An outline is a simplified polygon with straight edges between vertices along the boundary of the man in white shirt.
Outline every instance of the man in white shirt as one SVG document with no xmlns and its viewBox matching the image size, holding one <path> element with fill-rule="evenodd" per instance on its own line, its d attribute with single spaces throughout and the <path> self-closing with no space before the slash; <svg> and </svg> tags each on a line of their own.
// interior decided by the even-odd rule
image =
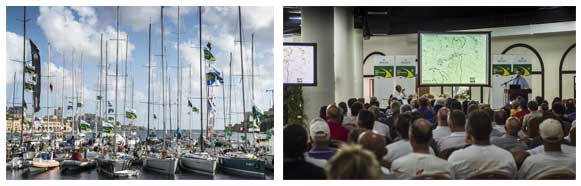
<svg viewBox="0 0 581 186">
<path fill-rule="evenodd" d="M 518 173 L 518 179 L 540 179 L 544 174 L 549 173 L 554 170 L 564 170 L 575 174 L 576 162 L 575 157 L 575 153 L 566 153 L 561 148 L 561 144 L 564 135 L 563 130 L 559 121 L 552 119 L 547 119 L 540 124 L 539 129 L 540 135 L 544 148 L 544 152 L 529 156 L 524 162 Z"/>
<path fill-rule="evenodd" d="M 449 136 L 441 138 L 438 142 L 438 148 L 440 152 L 441 152 L 447 149 L 464 147 L 466 144 L 466 138 L 465 125 L 466 121 L 465 114 L 461 110 L 453 109 L 448 115 L 447 121 L 452 133 Z"/>
<path fill-rule="evenodd" d="M 437 142 L 441 140 L 441 139 L 450 135 L 451 133 L 451 131 L 448 125 L 447 119 L 449 111 L 449 109 L 445 107 L 443 107 L 439 109 L 436 116 L 436 120 L 438 125 L 432 132 L 433 134 L 433 139 Z"/>
<path fill-rule="evenodd" d="M 401 138 L 400 140 L 390 144 L 386 146 L 387 150 L 387 154 L 383 158 L 383 160 L 392 163 L 397 159 L 403 156 L 412 152 L 412 147 L 409 141 L 409 126 L 412 121 L 421 117 L 418 113 L 413 113 L 409 112 L 407 113 L 403 113 L 399 115 L 396 121 L 396 126 L 397 132 Z M 433 150 L 430 147 L 430 153 L 435 154 Z"/>
<path fill-rule="evenodd" d="M 490 133 L 492 129 L 491 120 L 486 112 L 479 110 L 477 110 L 470 113 L 468 117 L 467 128 L 468 140 L 472 145 L 463 149 L 453 152 L 447 161 L 452 165 L 452 171 L 455 179 L 465 179 L 479 174 L 492 172 L 504 174 L 509 177 L 514 177 L 517 171 L 517 167 L 514 159 L 511 153 L 494 145 L 490 145 Z"/>
<path fill-rule="evenodd" d="M 507 120 L 507 116 L 508 114 L 504 112 L 506 111 L 500 110 L 499 111 L 495 111 L 494 114 L 493 130 L 491 133 L 491 137 L 500 137 L 506 133 L 505 124 Z"/>
<path fill-rule="evenodd" d="M 385 154 L 387 154 L 387 149 L 385 148 L 385 144 L 386 142 L 384 136 L 375 133 L 373 132 L 368 131 L 361 133 L 357 141 L 363 148 L 370 151 L 374 153 L 375 156 L 381 167 L 381 170 L 385 179 L 393 179 L 395 178 L 393 174 L 391 174 L 389 170 L 389 169 L 385 167 L 388 166 L 386 162 L 382 159 Z"/>
<path fill-rule="evenodd" d="M 452 178 L 450 166 L 447 161 L 439 158 L 434 155 L 430 154 L 430 149 L 428 144 L 432 138 L 432 133 L 431 124 L 428 120 L 422 119 L 417 119 L 411 124 L 409 134 L 409 141 L 414 151 L 394 161 L 391 166 L 392 172 L 400 179 L 412 179 L 419 176 L 425 176 L 429 175 L 432 176 L 437 175 L 449 178 Z"/>
<path fill-rule="evenodd" d="M 405 93 L 404 94 L 405 89 L 402 88 L 401 85 L 396 85 L 395 87 L 395 91 L 390 95 L 390 99 L 393 98 L 395 98 L 403 104 L 408 104 L 408 102 Z"/>
<path fill-rule="evenodd" d="M 363 108 L 363 104 L 359 102 L 355 102 L 351 104 L 350 111 L 347 115 L 343 118 L 342 125 L 347 128 L 350 129 L 354 128 L 357 124 L 357 117 L 359 113 L 359 111 Z"/>
</svg>

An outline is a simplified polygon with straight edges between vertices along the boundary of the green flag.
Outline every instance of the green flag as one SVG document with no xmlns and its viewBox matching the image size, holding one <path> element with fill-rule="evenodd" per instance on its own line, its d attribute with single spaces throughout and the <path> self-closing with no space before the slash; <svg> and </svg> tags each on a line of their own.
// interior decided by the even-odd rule
<svg viewBox="0 0 581 186">
<path fill-rule="evenodd" d="M 90 132 L 91 132 L 90 124 L 87 122 L 83 120 L 81 120 L 80 123 L 79 127 L 81 131 Z"/>
</svg>

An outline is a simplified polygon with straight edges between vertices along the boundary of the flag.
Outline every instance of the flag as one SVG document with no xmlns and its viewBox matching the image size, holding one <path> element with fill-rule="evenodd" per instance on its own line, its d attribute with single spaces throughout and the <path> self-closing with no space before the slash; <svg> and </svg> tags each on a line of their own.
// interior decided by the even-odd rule
<svg viewBox="0 0 581 186">
<path fill-rule="evenodd" d="M 226 134 L 229 138 L 230 136 L 231 138 L 233 131 L 232 127 L 227 127 L 226 130 Z"/>
<path fill-rule="evenodd" d="M 224 83 L 223 77 L 222 77 L 220 72 L 214 70 L 206 73 L 207 77 L 206 76 L 207 81 L 207 85 L 210 86 L 219 86 Z"/>
<path fill-rule="evenodd" d="M 80 123 L 79 127 L 81 131 L 90 132 L 91 132 L 90 124 L 87 122 L 83 120 L 81 120 Z"/>
<path fill-rule="evenodd" d="M 32 65 L 27 63 L 25 66 L 25 73 L 32 77 L 36 77 L 37 75 L 36 70 L 35 72 L 35 67 Z"/>
<path fill-rule="evenodd" d="M 133 110 L 126 111 L 126 118 L 131 119 L 133 120 L 137 118 L 136 112 L 135 109 L 131 109 Z"/>
<path fill-rule="evenodd" d="M 110 116 L 108 116 L 107 119 L 108 122 L 113 122 L 114 121 L 114 117 Z"/>
<path fill-rule="evenodd" d="M 206 46 L 209 50 L 212 50 L 211 44 L 209 41 Z"/>
<path fill-rule="evenodd" d="M 199 111 L 200 110 L 196 107 L 192 107 L 192 111 L 198 113 Z"/>
<path fill-rule="evenodd" d="M 182 133 L 179 127 L 176 129 L 177 139 L 181 139 L 182 137 Z"/>
<path fill-rule="evenodd" d="M 82 108 L 84 106 L 82 102 L 77 102 L 77 106 L 78 108 Z"/>
<path fill-rule="evenodd" d="M 102 98 L 102 96 L 97 96 L 97 100 L 99 100 L 99 102 Z"/>
<path fill-rule="evenodd" d="M 108 105 L 108 109 L 107 113 L 114 113 L 114 111 L 112 103 L 109 101 L 108 100 L 107 107 Z"/>
<path fill-rule="evenodd" d="M 209 61 L 214 62 L 217 60 L 215 57 L 208 48 L 204 48 L 204 58 Z"/>
<path fill-rule="evenodd" d="M 49 85 L 50 92 L 54 91 L 53 90 L 53 86 L 51 82 Z"/>
<path fill-rule="evenodd" d="M 29 40 L 31 48 L 32 64 L 35 68 L 36 75 L 37 75 L 34 88 L 33 97 L 33 103 L 34 111 L 35 113 L 39 111 L 40 111 L 40 106 L 41 90 L 41 71 L 40 52 L 36 45 L 31 41 L 33 40 Z"/>
<path fill-rule="evenodd" d="M 216 106 L 214 102 L 213 103 L 213 98 L 209 98 L 207 102 L 208 108 L 208 112 L 211 113 L 215 112 L 214 107 Z"/>
<path fill-rule="evenodd" d="M 42 118 L 38 116 L 36 118 L 35 116 L 34 125 L 42 125 Z"/>
<path fill-rule="evenodd" d="M 262 123 L 264 116 L 264 114 L 262 110 L 254 103 L 253 102 L 252 113 L 254 127 L 259 129 L 260 127 L 258 126 Z"/>
<path fill-rule="evenodd" d="M 153 118 L 156 119 L 157 119 L 157 115 L 155 114 L 153 114 Z"/>
<path fill-rule="evenodd" d="M 31 82 L 25 82 L 24 86 L 26 91 L 30 92 L 34 92 L 35 85 Z"/>
<path fill-rule="evenodd" d="M 188 100 L 188 105 L 186 106 L 190 107 L 194 107 L 193 106 L 190 100 Z"/>
<path fill-rule="evenodd" d="M 67 110 L 72 110 L 73 108 L 73 102 L 72 101 L 68 101 Z"/>
<path fill-rule="evenodd" d="M 112 134 L 113 132 L 113 125 L 111 123 L 103 121 L 102 124 L 102 131 L 105 133 Z"/>
<path fill-rule="evenodd" d="M 22 105 L 24 112 L 26 112 L 27 106 L 26 100 L 23 99 L 23 105 Z"/>
</svg>

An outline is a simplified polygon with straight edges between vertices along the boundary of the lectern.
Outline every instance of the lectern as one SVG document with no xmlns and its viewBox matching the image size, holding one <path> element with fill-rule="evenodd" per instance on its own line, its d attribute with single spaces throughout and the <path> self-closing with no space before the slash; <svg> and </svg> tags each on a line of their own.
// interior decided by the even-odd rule
<svg viewBox="0 0 581 186">
<path fill-rule="evenodd" d="M 512 100 L 513 100 L 519 96 L 523 97 L 526 100 L 528 100 L 528 94 L 531 94 L 532 92 L 532 90 L 530 89 L 505 89 L 505 95 L 507 95 L 507 99 L 509 100 L 505 100 L 508 102 Z"/>
</svg>

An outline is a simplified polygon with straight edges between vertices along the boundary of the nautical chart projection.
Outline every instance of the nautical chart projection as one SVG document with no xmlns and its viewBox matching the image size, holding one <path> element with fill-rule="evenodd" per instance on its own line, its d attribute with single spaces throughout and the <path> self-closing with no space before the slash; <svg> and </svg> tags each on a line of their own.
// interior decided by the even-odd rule
<svg viewBox="0 0 581 186">
<path fill-rule="evenodd" d="M 283 49 L 283 68 L 284 84 L 295 85 L 316 85 L 316 45 L 308 43 L 285 43 Z"/>
<path fill-rule="evenodd" d="M 489 54 L 488 45 L 489 33 L 420 33 L 420 70 L 420 85 L 488 85 L 489 81 Z"/>
</svg>

